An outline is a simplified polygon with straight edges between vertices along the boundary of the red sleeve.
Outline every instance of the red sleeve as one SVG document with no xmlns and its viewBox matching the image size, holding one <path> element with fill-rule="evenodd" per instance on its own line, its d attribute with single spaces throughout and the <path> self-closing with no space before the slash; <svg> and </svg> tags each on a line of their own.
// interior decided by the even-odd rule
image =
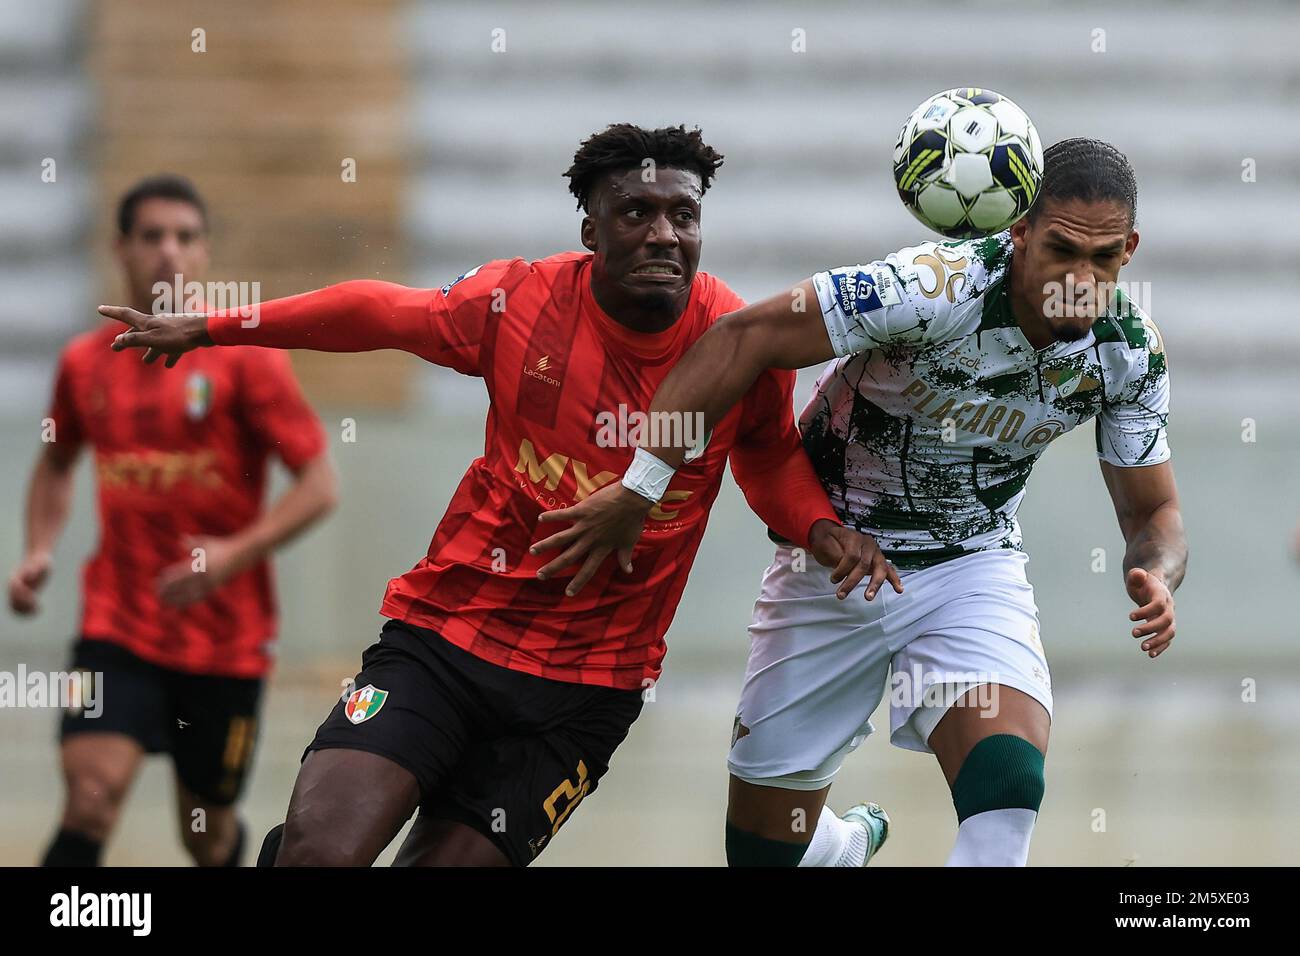
<svg viewBox="0 0 1300 956">
<path fill-rule="evenodd" d="M 244 421 L 259 444 L 277 455 L 291 471 L 297 472 L 301 467 L 324 453 L 326 446 L 324 431 L 315 413 L 302 394 L 287 355 L 264 348 L 241 349 L 242 362 L 239 401 Z"/>
<path fill-rule="evenodd" d="M 802 547 L 807 547 L 811 526 L 822 518 L 841 524 L 803 448 L 793 414 L 793 393 L 796 377 L 793 371 L 769 369 L 762 373 L 743 399 L 740 433 L 730 455 L 731 471 L 753 511 L 776 533 Z"/>
<path fill-rule="evenodd" d="M 71 377 L 71 360 L 68 350 L 65 349 L 58 364 L 52 398 L 47 417 L 54 422 L 54 441 L 74 447 L 83 443 L 84 435 L 74 398 Z"/>
<path fill-rule="evenodd" d="M 312 292 L 261 303 L 251 312 L 234 309 L 209 311 L 208 333 L 217 345 L 255 345 L 280 349 L 301 348 L 332 352 L 353 352 L 396 348 L 466 374 L 481 375 L 479 349 L 486 323 L 503 312 L 507 293 L 528 270 L 523 259 L 490 261 L 440 289 L 418 289 L 376 280 L 353 280 Z"/>
</svg>

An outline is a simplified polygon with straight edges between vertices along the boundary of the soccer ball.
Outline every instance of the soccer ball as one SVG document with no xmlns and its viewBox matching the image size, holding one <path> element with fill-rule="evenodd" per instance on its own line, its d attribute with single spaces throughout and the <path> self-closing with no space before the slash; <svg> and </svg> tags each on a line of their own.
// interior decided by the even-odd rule
<svg viewBox="0 0 1300 956">
<path fill-rule="evenodd" d="M 1041 185 L 1043 162 L 1042 148 L 1038 133 L 1026 113 L 1007 97 L 987 89 L 957 88 L 934 95 L 918 106 L 901 129 L 893 154 L 894 177 L 900 198 L 915 218 L 948 238 L 960 239 L 984 236 L 1004 231 L 1028 211 Z"/>
</svg>

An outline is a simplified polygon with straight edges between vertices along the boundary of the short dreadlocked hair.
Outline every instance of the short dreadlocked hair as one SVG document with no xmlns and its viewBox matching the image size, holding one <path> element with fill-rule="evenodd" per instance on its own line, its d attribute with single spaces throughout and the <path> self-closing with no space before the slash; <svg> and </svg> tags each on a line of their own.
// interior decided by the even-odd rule
<svg viewBox="0 0 1300 956">
<path fill-rule="evenodd" d="M 1029 210 L 1028 219 L 1033 222 L 1042 208 L 1044 199 L 1060 200 L 1079 199 L 1090 202 L 1111 200 L 1119 203 L 1129 211 L 1129 226 L 1133 226 L 1136 216 L 1137 188 L 1135 173 L 1126 156 L 1112 145 L 1092 138 L 1076 137 L 1057 142 L 1044 151 L 1044 174 L 1038 197 Z"/>
<path fill-rule="evenodd" d="M 707 190 L 724 157 L 704 142 L 699 129 L 688 130 L 682 125 L 649 130 L 630 124 L 614 124 L 584 140 L 575 154 L 572 165 L 563 175 L 570 180 L 570 190 L 577 199 L 578 209 L 588 212 L 590 192 L 602 175 L 608 172 L 641 168 L 646 159 L 652 160 L 657 168 L 671 168 L 692 171 L 699 175 L 703 190 Z"/>
</svg>

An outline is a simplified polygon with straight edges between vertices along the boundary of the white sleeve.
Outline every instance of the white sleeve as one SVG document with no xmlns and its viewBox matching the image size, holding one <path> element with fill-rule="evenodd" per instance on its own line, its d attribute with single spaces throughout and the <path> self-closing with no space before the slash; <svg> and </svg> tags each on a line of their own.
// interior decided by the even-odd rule
<svg viewBox="0 0 1300 956">
<path fill-rule="evenodd" d="M 1169 407 L 1170 383 L 1160 335 L 1147 320 L 1147 347 L 1133 353 L 1135 360 L 1128 379 L 1116 400 L 1105 404 L 1097 418 L 1096 431 L 1098 457 L 1117 467 L 1139 467 L 1162 463 L 1171 457 L 1166 430 Z"/>
<path fill-rule="evenodd" d="M 989 277 L 982 261 L 961 246 L 953 247 L 931 242 L 903 249 L 871 264 L 840 267 L 815 274 L 813 281 L 831 343 L 838 357 L 889 344 L 924 344 L 944 341 L 955 336 L 965 325 L 970 314 L 981 308 L 981 297 Z"/>
</svg>

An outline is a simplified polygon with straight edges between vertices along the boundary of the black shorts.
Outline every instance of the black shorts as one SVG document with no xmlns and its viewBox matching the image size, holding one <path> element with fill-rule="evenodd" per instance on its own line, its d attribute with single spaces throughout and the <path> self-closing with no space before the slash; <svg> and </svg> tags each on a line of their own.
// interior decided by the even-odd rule
<svg viewBox="0 0 1300 956">
<path fill-rule="evenodd" d="M 413 773 L 421 789 L 420 815 L 466 823 L 492 840 L 515 866 L 527 865 L 544 847 L 584 797 L 595 790 L 613 753 L 642 709 L 642 692 L 561 682 L 507 669 L 476 657 L 430 631 L 391 619 L 384 625 L 379 641 L 365 650 L 352 694 L 338 702 L 303 755 L 317 749 L 356 749 L 384 756 Z"/>
<path fill-rule="evenodd" d="M 232 805 L 241 793 L 252 762 L 263 680 L 192 674 L 158 666 L 109 641 L 83 638 L 74 645 L 71 669 L 103 676 L 90 694 L 83 691 L 83 701 L 93 702 L 91 710 L 65 711 L 61 723 L 61 741 L 80 733 L 97 732 L 120 733 L 137 740 L 146 752 L 171 754 L 180 783 L 210 806 Z"/>
</svg>

